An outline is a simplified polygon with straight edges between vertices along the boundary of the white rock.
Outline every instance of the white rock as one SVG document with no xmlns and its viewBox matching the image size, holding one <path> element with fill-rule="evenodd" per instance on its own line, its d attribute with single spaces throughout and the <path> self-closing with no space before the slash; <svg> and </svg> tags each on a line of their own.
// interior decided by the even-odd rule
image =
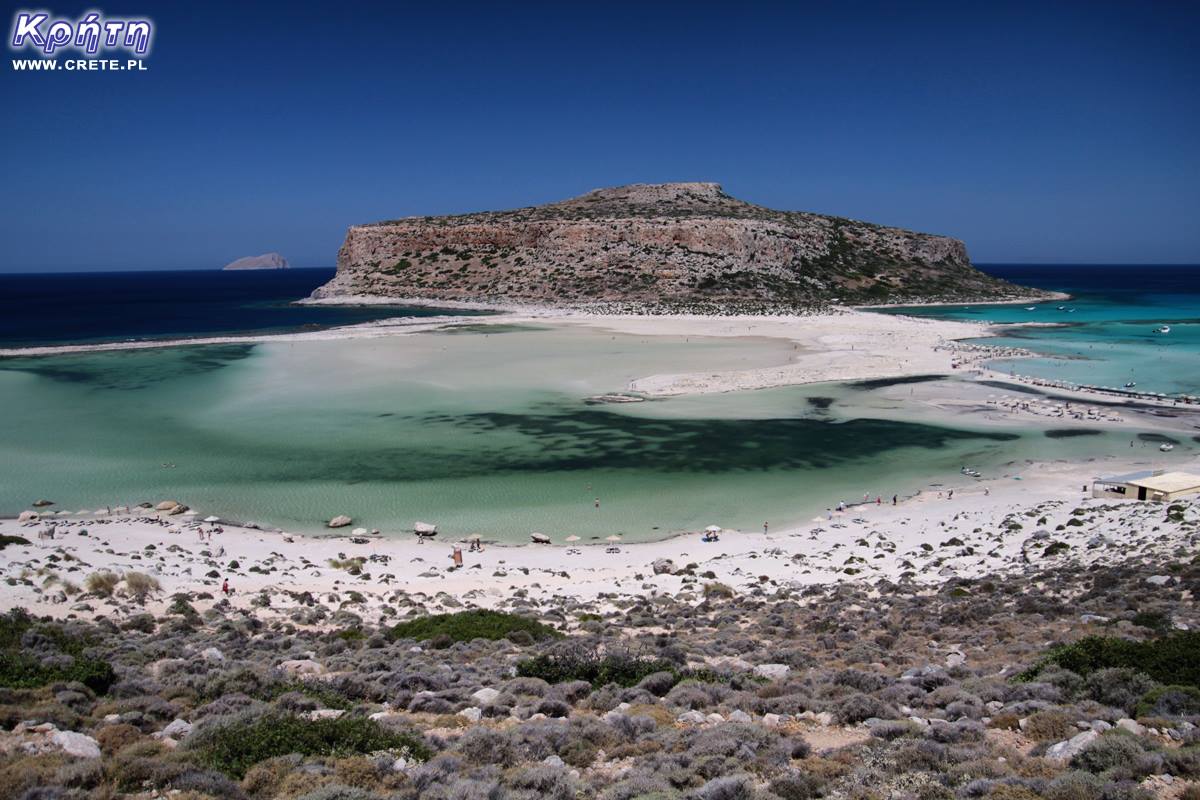
<svg viewBox="0 0 1200 800">
<path fill-rule="evenodd" d="M 688 724 L 700 724 L 704 722 L 706 718 L 702 711 L 692 710 L 680 714 L 677 718 L 677 722 Z"/>
<path fill-rule="evenodd" d="M 325 673 L 326 669 L 322 664 L 310 659 L 295 659 L 285 661 L 279 664 L 279 668 L 291 675 L 320 675 Z"/>
<path fill-rule="evenodd" d="M 64 752 L 70 755 L 83 758 L 101 758 L 100 746 L 94 738 L 82 733 L 67 731 L 56 731 L 50 735 L 50 741 Z"/>
<path fill-rule="evenodd" d="M 787 677 L 790 672 L 790 667 L 784 664 L 773 663 L 771 664 L 761 664 L 754 667 L 753 670 L 754 674 L 769 680 L 781 680 Z"/>
<path fill-rule="evenodd" d="M 349 526 L 352 522 L 352 518 L 346 515 L 337 515 L 330 519 L 327 524 L 327 528 L 337 528 Z"/>
<path fill-rule="evenodd" d="M 739 709 L 734 711 L 729 714 L 727 719 L 731 722 L 746 723 L 752 722 L 752 717 L 747 713 Z"/>
<path fill-rule="evenodd" d="M 713 712 L 706 716 L 705 721 L 711 724 L 719 724 L 724 722 L 725 718 L 721 714 Z"/>
<path fill-rule="evenodd" d="M 1045 759 L 1062 763 L 1070 761 L 1073 757 L 1082 751 L 1101 735 L 1094 730 L 1087 730 L 1067 740 L 1059 742 L 1048 748 L 1045 754 Z"/>
<path fill-rule="evenodd" d="M 462 717 L 471 722 L 479 722 L 482 717 L 482 710 L 477 707 L 469 707 L 459 711 L 458 716 Z"/>
<path fill-rule="evenodd" d="M 947 655 L 945 662 L 947 668 L 953 668 L 961 666 L 965 663 L 966 659 L 964 654 L 955 652 Z"/>
<path fill-rule="evenodd" d="M 542 763 L 549 766 L 556 767 L 565 767 L 565 762 L 557 755 L 552 754 L 543 759 Z"/>
<path fill-rule="evenodd" d="M 392 765 L 392 770 L 395 772 L 404 772 L 408 767 L 408 763 L 406 759 L 402 758 L 397 758 Z"/>
<path fill-rule="evenodd" d="M 163 728 L 162 733 L 166 736 L 177 739 L 188 735 L 193 728 L 192 724 L 182 719 L 177 718 Z"/>
<path fill-rule="evenodd" d="M 1145 579 L 1146 583 L 1156 586 L 1163 586 L 1171 581 L 1171 577 L 1166 575 L 1154 575 Z"/>
<path fill-rule="evenodd" d="M 472 694 L 472 698 L 481 706 L 485 706 L 492 705 L 500 695 L 501 691 L 488 687 L 484 687 Z"/>
<path fill-rule="evenodd" d="M 202 651 L 201 656 L 205 659 L 211 662 L 221 662 L 225 661 L 225 657 L 221 650 L 215 647 L 211 647 Z"/>
<path fill-rule="evenodd" d="M 665 558 L 661 558 L 655 560 L 652 564 L 652 569 L 655 574 L 669 574 L 675 571 L 676 568 L 674 563 L 671 559 Z"/>
<path fill-rule="evenodd" d="M 1146 728 L 1134 720 L 1129 718 L 1121 718 L 1116 723 L 1116 727 L 1121 728 L 1135 735 L 1141 736 L 1146 732 Z"/>
<path fill-rule="evenodd" d="M 313 721 L 324 719 L 336 719 L 347 713 L 343 710 L 339 709 L 318 709 L 306 712 L 302 716 Z"/>
<path fill-rule="evenodd" d="M 772 728 L 779 727 L 782 722 L 781 716 L 776 713 L 768 713 L 763 715 L 762 720 L 763 727 Z"/>
</svg>

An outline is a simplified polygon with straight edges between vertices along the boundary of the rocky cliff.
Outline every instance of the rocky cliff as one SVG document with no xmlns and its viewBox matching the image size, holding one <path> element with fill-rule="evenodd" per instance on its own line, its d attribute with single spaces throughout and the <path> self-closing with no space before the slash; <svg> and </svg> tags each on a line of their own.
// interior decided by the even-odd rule
<svg viewBox="0 0 1200 800">
<path fill-rule="evenodd" d="M 365 296 L 568 306 L 626 306 L 678 311 L 806 308 L 829 302 L 855 303 L 1002 298 L 1032 293 L 974 269 L 962 241 L 836 217 L 768 209 L 730 197 L 716 183 L 673 183 L 600 189 L 566 201 L 509 211 L 401 219 L 351 227 L 339 252 L 336 277 L 313 293 L 314 299 Z"/>
</svg>

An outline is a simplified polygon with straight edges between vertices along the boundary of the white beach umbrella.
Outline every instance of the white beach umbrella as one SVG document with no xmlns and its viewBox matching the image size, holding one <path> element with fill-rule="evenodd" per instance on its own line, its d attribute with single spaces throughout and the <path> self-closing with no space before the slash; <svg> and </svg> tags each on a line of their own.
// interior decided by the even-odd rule
<svg viewBox="0 0 1200 800">
<path fill-rule="evenodd" d="M 612 536 L 606 537 L 606 541 L 613 542 L 617 542 L 621 541 L 621 537 L 618 535 L 610 535 Z"/>
<path fill-rule="evenodd" d="M 210 523 L 214 523 L 219 522 L 219 518 L 215 515 L 211 515 L 204 518 L 203 522 Z"/>
<path fill-rule="evenodd" d="M 355 536 L 362 536 L 367 534 L 367 529 L 359 527 L 352 530 L 351 534 Z"/>
<path fill-rule="evenodd" d="M 580 541 L 580 537 L 572 534 L 566 537 L 565 541 L 570 542 L 575 542 Z"/>
<path fill-rule="evenodd" d="M 710 525 L 705 528 L 706 532 L 714 533 L 718 533 L 722 531 L 721 527 L 714 525 Z"/>
</svg>

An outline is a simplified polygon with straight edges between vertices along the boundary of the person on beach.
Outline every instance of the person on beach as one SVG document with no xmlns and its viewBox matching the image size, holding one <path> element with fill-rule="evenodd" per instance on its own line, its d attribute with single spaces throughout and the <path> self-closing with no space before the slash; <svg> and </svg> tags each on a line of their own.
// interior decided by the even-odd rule
<svg viewBox="0 0 1200 800">
<path fill-rule="evenodd" d="M 453 560 L 455 570 L 463 567 L 463 558 L 462 551 L 460 547 L 455 546 L 449 557 Z"/>
<path fill-rule="evenodd" d="M 224 579 L 222 585 L 221 590 L 224 595 L 228 595 L 230 592 L 228 583 L 228 579 Z"/>
<path fill-rule="evenodd" d="M 827 520 L 832 520 L 833 516 L 833 514 L 832 509 L 827 508 Z"/>
<path fill-rule="evenodd" d="M 898 504 L 898 495 L 894 493 L 892 500 L 892 505 L 895 506 Z"/>
<path fill-rule="evenodd" d="M 768 533 L 768 522 L 764 522 L 763 525 L 763 533 L 766 534 Z"/>
<path fill-rule="evenodd" d="M 951 490 L 949 490 L 947 499 L 953 499 L 954 491 L 952 488 Z"/>
<path fill-rule="evenodd" d="M 594 506 L 597 510 L 598 509 L 600 508 L 600 501 L 598 497 L 596 497 L 594 502 Z"/>
<path fill-rule="evenodd" d="M 877 506 L 881 505 L 882 499 L 881 501 L 881 496 L 877 495 L 876 500 L 876 504 Z"/>
</svg>

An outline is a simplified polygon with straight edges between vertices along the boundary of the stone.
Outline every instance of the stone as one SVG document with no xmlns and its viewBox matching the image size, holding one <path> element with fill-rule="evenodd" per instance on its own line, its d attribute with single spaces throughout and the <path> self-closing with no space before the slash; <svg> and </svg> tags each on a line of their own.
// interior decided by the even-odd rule
<svg viewBox="0 0 1200 800">
<path fill-rule="evenodd" d="M 324 719 L 335 719 L 339 718 L 346 713 L 343 709 L 329 709 L 318 709 L 306 712 L 302 716 L 313 721 Z"/>
<path fill-rule="evenodd" d="M 1145 582 L 1154 586 L 1164 586 L 1171 582 L 1172 578 L 1166 575 L 1154 575 L 1145 579 Z"/>
<path fill-rule="evenodd" d="M 177 718 L 163 728 L 162 733 L 166 736 L 177 739 L 187 736 L 193 728 L 192 724 L 182 719 Z"/>
<path fill-rule="evenodd" d="M 492 705 L 501 694 L 499 690 L 489 687 L 484 687 L 475 692 L 470 696 L 481 706 L 487 706 Z"/>
<path fill-rule="evenodd" d="M 542 763 L 548 766 L 561 768 L 565 766 L 565 762 L 557 755 L 552 754 L 543 759 Z"/>
<path fill-rule="evenodd" d="M 790 667 L 784 664 L 773 663 L 756 665 L 753 669 L 754 674 L 769 680 L 781 680 L 787 677 L 790 672 Z"/>
<path fill-rule="evenodd" d="M 295 659 L 282 662 L 279 666 L 283 671 L 291 675 L 297 676 L 314 675 L 321 675 L 326 672 L 326 668 L 316 661 L 309 659 Z"/>
<path fill-rule="evenodd" d="M 55 731 L 50 736 L 50 741 L 68 755 L 83 758 L 101 758 L 101 751 L 98 742 L 92 737 L 82 733 L 67 731 Z"/>
<path fill-rule="evenodd" d="M 221 650 L 215 647 L 211 647 L 202 651 L 201 655 L 205 660 L 216 663 L 225 661 L 225 657 Z"/>
<path fill-rule="evenodd" d="M 670 574 L 676 571 L 676 567 L 673 561 L 667 558 L 661 558 L 655 560 L 652 564 L 653 573 L 657 575 L 662 574 Z"/>
<path fill-rule="evenodd" d="M 706 715 L 705 721 L 711 724 L 719 724 L 725 722 L 725 718 L 719 713 L 714 712 Z"/>
<path fill-rule="evenodd" d="M 739 709 L 730 713 L 727 718 L 729 722 L 746 723 L 751 723 L 752 719 L 751 715 Z"/>
<path fill-rule="evenodd" d="M 352 518 L 346 515 L 337 515 L 330 519 L 327 524 L 327 528 L 339 528 L 349 526 L 353 522 Z"/>
<path fill-rule="evenodd" d="M 482 710 L 478 707 L 469 707 L 459 711 L 457 715 L 471 722 L 479 722 L 482 717 Z"/>
<path fill-rule="evenodd" d="M 961 666 L 965 663 L 966 659 L 964 654 L 956 652 L 946 655 L 945 663 L 947 668 L 953 668 Z"/>
<path fill-rule="evenodd" d="M 1121 718 L 1116 723 L 1116 727 L 1123 729 L 1135 735 L 1140 736 L 1146 733 L 1146 728 L 1134 720 L 1129 718 Z"/>
<path fill-rule="evenodd" d="M 779 727 L 782 723 L 782 719 L 780 715 L 776 713 L 768 713 L 763 715 L 762 720 L 763 727 L 772 728 Z"/>
<path fill-rule="evenodd" d="M 691 710 L 680 714 L 677 718 L 677 722 L 688 724 L 700 724 L 705 722 L 706 718 L 703 712 L 695 710 Z"/>
<path fill-rule="evenodd" d="M 1094 730 L 1087 730 L 1067 740 L 1061 741 L 1048 748 L 1044 757 L 1048 760 L 1064 763 L 1068 762 L 1098 738 L 1100 734 Z"/>
</svg>

